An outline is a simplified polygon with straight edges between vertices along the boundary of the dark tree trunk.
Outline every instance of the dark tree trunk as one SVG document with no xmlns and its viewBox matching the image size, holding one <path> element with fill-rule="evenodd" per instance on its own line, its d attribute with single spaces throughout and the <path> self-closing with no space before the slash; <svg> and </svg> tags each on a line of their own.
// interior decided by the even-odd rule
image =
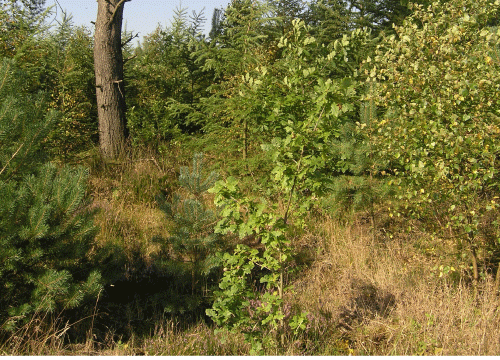
<svg viewBox="0 0 500 360">
<path fill-rule="evenodd" d="M 99 125 L 99 140 L 101 153 L 105 159 L 117 159 L 122 155 L 125 143 L 125 103 L 123 77 L 123 60 L 121 40 L 121 32 L 124 2 L 131 0 L 98 0 L 98 9 L 95 27 L 94 50 L 94 61 L 96 80 L 96 89 Z"/>
</svg>

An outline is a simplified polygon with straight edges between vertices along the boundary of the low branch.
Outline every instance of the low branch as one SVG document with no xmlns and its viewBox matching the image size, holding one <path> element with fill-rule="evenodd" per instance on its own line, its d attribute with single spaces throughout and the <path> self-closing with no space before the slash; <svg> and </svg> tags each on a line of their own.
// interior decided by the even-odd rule
<svg viewBox="0 0 500 360">
<path fill-rule="evenodd" d="M 120 86 L 123 82 L 123 80 L 118 80 L 113 82 L 116 84 L 117 84 L 119 91 L 122 96 L 123 98 L 124 96 L 124 95 L 122 91 Z"/>
</svg>

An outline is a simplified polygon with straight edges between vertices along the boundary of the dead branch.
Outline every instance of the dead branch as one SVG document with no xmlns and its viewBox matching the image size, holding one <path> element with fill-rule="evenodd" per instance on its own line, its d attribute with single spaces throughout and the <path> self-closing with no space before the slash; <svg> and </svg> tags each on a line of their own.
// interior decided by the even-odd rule
<svg viewBox="0 0 500 360">
<path fill-rule="evenodd" d="M 110 26 L 113 22 L 115 17 L 118 10 L 124 3 L 124 2 L 128 2 L 132 0 L 120 0 L 117 5 L 116 5 L 114 10 L 109 21 Z"/>
<path fill-rule="evenodd" d="M 125 42 L 121 44 L 121 47 L 123 47 L 129 43 L 134 39 L 138 37 L 139 33 L 134 34 L 136 35 L 131 35 Z"/>
</svg>

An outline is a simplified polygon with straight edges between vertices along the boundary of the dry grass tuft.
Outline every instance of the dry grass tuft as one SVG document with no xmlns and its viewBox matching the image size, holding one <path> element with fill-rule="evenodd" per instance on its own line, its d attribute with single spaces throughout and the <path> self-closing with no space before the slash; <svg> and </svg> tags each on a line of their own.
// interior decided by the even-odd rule
<svg viewBox="0 0 500 360">
<path fill-rule="evenodd" d="M 98 210 L 94 222 L 101 229 L 96 239 L 97 247 L 116 246 L 122 250 L 128 261 L 132 261 L 139 253 L 147 264 L 151 256 L 157 251 L 157 245 L 151 241 L 154 236 L 164 237 L 168 236 L 170 224 L 163 212 L 156 207 L 155 198 L 162 191 L 167 196 L 173 189 L 176 179 L 174 164 L 170 163 L 168 159 L 159 157 L 152 152 L 147 150 L 133 152 L 128 160 L 121 162 L 107 164 L 100 162 L 92 168 L 89 189 L 89 194 L 93 201 L 91 207 Z"/>
<path fill-rule="evenodd" d="M 247 355 L 249 352 L 249 346 L 243 342 L 242 336 L 225 333 L 215 335 L 213 329 L 201 322 L 195 325 L 188 327 L 183 326 L 178 322 L 171 320 L 166 320 L 156 325 L 154 331 L 149 337 L 141 339 L 131 338 L 126 342 L 118 341 L 110 341 L 103 349 L 98 352 L 98 355 L 114 356 L 145 355 L 173 356 L 180 355 L 186 356 L 191 355 L 205 356 L 216 355 Z M 73 348 L 73 354 L 86 354 L 84 349 Z"/>
<path fill-rule="evenodd" d="M 206 356 L 215 355 L 247 355 L 249 352 L 249 346 L 243 342 L 242 336 L 226 333 L 214 335 L 214 330 L 203 323 L 199 323 L 187 329 L 182 330 L 182 327 L 172 322 L 168 322 L 156 328 L 154 336 L 144 341 L 142 346 L 144 354 L 157 355 L 202 355 Z"/>
<path fill-rule="evenodd" d="M 3 355 L 17 356 L 21 355 L 55 355 L 62 349 L 65 335 L 69 328 L 68 324 L 61 324 L 56 320 L 49 319 L 50 314 L 35 314 L 27 324 L 9 336 L 4 345 L 5 349 L 1 351 Z"/>
<path fill-rule="evenodd" d="M 373 243 L 373 236 L 368 226 L 357 224 L 341 228 L 335 221 L 327 220 L 317 226 L 323 230 L 324 236 L 318 242 L 318 255 L 307 273 L 295 283 L 297 293 L 295 300 L 299 306 L 323 321 L 315 326 L 339 331 L 340 338 L 345 340 L 349 348 L 346 353 L 372 355 L 489 355 L 500 353 L 500 305 L 492 279 L 485 280 L 479 297 L 475 300 L 473 290 L 465 284 L 453 282 L 445 276 L 441 278 L 435 278 L 430 270 L 434 263 L 419 252 L 410 239 L 393 240 Z"/>
</svg>

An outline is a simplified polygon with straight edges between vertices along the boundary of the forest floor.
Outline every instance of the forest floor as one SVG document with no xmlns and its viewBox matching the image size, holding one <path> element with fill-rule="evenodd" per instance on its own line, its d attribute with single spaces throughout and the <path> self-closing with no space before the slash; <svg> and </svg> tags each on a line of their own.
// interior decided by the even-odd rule
<svg viewBox="0 0 500 360">
<path fill-rule="evenodd" d="M 487 271 L 476 292 L 467 280 L 467 269 L 455 270 L 453 254 L 453 244 L 418 231 L 418 224 L 412 224 L 414 231 L 406 232 L 407 222 L 391 218 L 380 209 L 374 229 L 365 213 L 357 213 L 341 217 L 326 213 L 314 213 L 306 220 L 307 228 L 292 238 L 298 273 L 288 280 L 294 285 L 294 292 L 285 296 L 285 303 L 308 312 L 309 325 L 301 336 L 287 335 L 285 345 L 272 351 L 268 355 L 500 355 L 500 300 L 492 278 Z M 206 317 L 200 316 L 187 321 L 180 315 L 173 317 L 159 315 L 151 317 L 142 314 L 137 304 L 119 308 L 128 318 L 128 328 L 124 331 L 109 327 L 106 331 L 96 329 L 93 322 L 86 322 L 84 340 L 72 341 L 69 337 L 71 324 L 53 320 L 52 326 L 36 330 L 36 325 L 18 333 L 0 348 L 1 355 L 247 355 L 250 347 L 239 334 L 214 334 L 214 326 Z M 121 248 L 127 258 L 125 263 L 133 264 L 139 256 L 146 265 L 157 249 L 151 239 L 155 236 L 167 236 L 170 226 L 164 215 L 153 203 L 159 187 L 168 193 L 174 189 L 179 164 L 190 164 L 190 155 L 174 148 L 162 157 L 145 150 L 132 154 L 127 162 L 104 165 L 88 163 L 91 169 L 89 192 L 92 199 L 91 207 L 98 209 L 96 221 L 100 228 L 96 241 L 101 245 L 110 243 Z M 136 331 L 135 325 L 148 321 L 147 331 Z M 93 312 L 97 317 L 102 311 L 98 301 Z"/>
</svg>

